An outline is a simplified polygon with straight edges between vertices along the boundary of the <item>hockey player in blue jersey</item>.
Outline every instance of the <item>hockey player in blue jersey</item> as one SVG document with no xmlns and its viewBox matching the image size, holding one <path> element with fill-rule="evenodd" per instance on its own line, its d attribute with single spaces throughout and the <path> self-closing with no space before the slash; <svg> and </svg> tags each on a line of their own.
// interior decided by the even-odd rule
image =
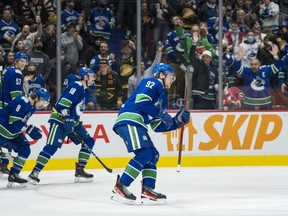
<svg viewBox="0 0 288 216">
<path fill-rule="evenodd" d="M 174 130 L 181 127 L 182 123 L 187 124 L 190 119 L 190 111 L 182 109 L 173 118 L 165 111 L 167 104 L 165 89 L 169 89 L 175 80 L 174 69 L 168 64 L 159 63 L 153 67 L 152 73 L 154 77 L 143 79 L 119 111 L 119 113 L 115 123 L 113 129 L 123 140 L 128 151 L 135 154 L 134 158 L 130 160 L 121 176 L 118 175 L 111 199 L 121 202 L 131 204 L 135 203 L 136 197 L 127 189 L 142 171 L 142 187 L 141 198 L 143 202 L 148 202 L 152 200 L 152 202 L 162 204 L 166 203 L 166 195 L 161 194 L 154 191 L 156 181 L 157 169 L 157 164 L 159 157 L 159 153 L 153 143 L 148 133 L 147 124 L 156 132 L 162 132 Z"/>
<path fill-rule="evenodd" d="M 21 94 L 22 94 L 22 73 L 29 58 L 26 54 L 21 52 L 17 52 L 14 56 L 14 66 L 12 67 L 7 67 L 3 72 L 3 76 L 1 77 L 0 100 L 0 110 L 4 107 L 10 102 L 17 96 Z M 0 176 L 3 174 L 9 174 L 8 163 L 9 162 L 7 158 L 2 154 L 0 154 L 1 161 L 0 166 Z M 8 146 L 8 151 L 11 152 L 11 147 Z"/>
<path fill-rule="evenodd" d="M 80 120 L 80 116 L 83 112 L 88 102 L 89 94 L 88 86 L 93 85 L 95 78 L 94 72 L 88 68 L 83 67 L 79 69 L 78 74 L 80 81 L 73 81 L 66 87 L 63 93 L 57 102 L 49 119 L 50 128 L 46 144 L 41 152 L 40 152 L 34 167 L 28 178 L 29 182 L 36 185 L 40 180 L 38 175 L 58 149 L 62 147 L 63 142 L 67 136 L 76 144 L 80 144 L 82 140 L 92 149 L 94 145 L 94 140 L 88 133 Z M 78 162 L 76 163 L 75 182 L 88 181 L 93 181 L 93 175 L 85 172 L 84 169 L 90 156 L 90 152 L 81 143 L 81 148 L 78 157 Z"/>
<path fill-rule="evenodd" d="M 2 84 L 2 88 L 0 90 L 1 94 L 0 103 L 0 109 L 4 107 L 12 100 L 17 96 L 21 94 L 22 94 L 22 72 L 28 62 L 29 57 L 25 54 L 26 53 L 18 52 L 14 55 L 14 67 L 7 67 L 3 72 Z"/>
<path fill-rule="evenodd" d="M 12 147 L 14 151 L 18 153 L 17 157 L 13 161 L 13 165 L 9 173 L 8 182 L 7 187 L 13 187 L 16 182 L 16 186 L 25 187 L 28 180 L 22 179 L 19 175 L 24 165 L 26 160 L 29 156 L 31 151 L 29 143 L 22 132 L 23 128 L 26 128 L 26 133 L 34 140 L 39 140 L 42 136 L 42 131 L 38 128 L 32 125 L 27 125 L 28 120 L 33 114 L 37 110 L 43 109 L 49 104 L 50 100 L 49 94 L 45 88 L 36 89 L 36 90 L 28 96 L 26 95 L 19 95 L 2 109 L 0 111 L 0 147 L 3 146 L 8 145 Z"/>
</svg>

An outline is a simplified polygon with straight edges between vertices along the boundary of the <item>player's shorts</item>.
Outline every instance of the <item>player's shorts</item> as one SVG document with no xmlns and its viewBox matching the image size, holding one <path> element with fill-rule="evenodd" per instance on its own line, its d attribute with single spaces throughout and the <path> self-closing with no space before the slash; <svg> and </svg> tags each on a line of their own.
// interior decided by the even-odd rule
<svg viewBox="0 0 288 216">
<path fill-rule="evenodd" d="M 147 129 L 144 128 L 140 126 L 139 127 L 130 125 L 120 125 L 114 129 L 123 140 L 125 144 L 128 151 L 129 152 L 139 149 L 154 146 L 154 145 L 149 135 L 148 134 Z"/>
<path fill-rule="evenodd" d="M 50 124 L 49 135 L 48 133 L 47 143 L 45 144 L 52 145 L 53 145 L 59 148 L 61 148 L 66 136 L 67 136 L 77 145 L 82 142 L 81 141 L 80 138 L 84 139 L 82 140 L 86 140 L 91 137 L 90 136 L 89 134 L 83 126 L 81 122 L 74 128 L 74 132 L 79 136 L 77 136 L 73 133 L 68 134 L 66 130 L 62 124 L 58 124 L 54 123 Z"/>
</svg>

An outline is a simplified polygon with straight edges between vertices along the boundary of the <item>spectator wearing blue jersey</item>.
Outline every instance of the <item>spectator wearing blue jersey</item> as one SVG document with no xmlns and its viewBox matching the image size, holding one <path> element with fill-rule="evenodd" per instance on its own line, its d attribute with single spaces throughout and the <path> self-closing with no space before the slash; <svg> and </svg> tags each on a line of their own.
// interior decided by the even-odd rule
<svg viewBox="0 0 288 216">
<path fill-rule="evenodd" d="M 279 73 L 283 61 L 279 60 L 278 54 L 279 48 L 274 43 L 270 52 L 274 59 L 274 63 L 270 65 L 261 65 L 259 59 L 254 59 L 250 61 L 250 66 L 245 66 L 241 63 L 241 59 L 245 56 L 245 52 L 244 48 L 240 47 L 239 46 L 239 50 L 237 59 L 234 63 L 234 67 L 239 77 L 243 78 L 244 82 L 244 97 L 243 108 L 250 110 L 268 110 L 272 108 L 272 103 L 270 91 L 270 80 L 273 75 Z"/>
<path fill-rule="evenodd" d="M 279 8 L 279 4 L 276 3 L 270 0 L 263 0 L 259 7 L 260 7 L 259 12 L 260 18 L 262 25 L 263 30 L 268 30 L 273 32 L 274 33 L 278 33 L 279 29 L 279 14 L 280 10 Z"/>
<path fill-rule="evenodd" d="M 153 77 L 142 80 L 136 89 L 126 101 L 120 110 L 118 116 L 112 129 L 122 138 L 129 153 L 134 153 L 135 155 L 129 162 L 121 176 L 117 175 L 117 180 L 113 190 L 113 194 L 111 198 L 116 201 L 131 204 L 135 203 L 136 197 L 127 189 L 136 178 L 142 173 L 142 185 L 141 198 L 143 202 L 147 202 L 152 201 L 157 204 L 162 204 L 166 203 L 166 195 L 154 191 L 156 186 L 157 172 L 157 163 L 159 159 L 159 153 L 153 143 L 148 133 L 148 124 L 156 132 L 161 132 L 170 131 L 182 127 L 182 124 L 188 124 L 190 119 L 190 111 L 182 109 L 172 118 L 165 110 L 167 107 L 167 100 L 165 90 L 170 88 L 175 79 L 175 74 L 173 68 L 169 65 L 161 63 L 156 65 L 152 70 Z"/>
<path fill-rule="evenodd" d="M 2 20 L 0 22 L 0 44 L 1 44 L 5 51 L 9 51 L 11 47 L 13 41 L 20 30 L 20 29 L 17 23 L 13 21 L 12 14 L 12 9 L 9 7 L 5 7 L 3 10 Z"/>
<path fill-rule="evenodd" d="M 15 157 L 13 161 L 13 165 L 9 173 L 8 179 L 8 183 L 7 187 L 26 187 L 27 180 L 20 177 L 19 175 L 25 163 L 31 152 L 29 143 L 25 136 L 22 132 L 23 127 L 32 140 L 37 140 L 41 139 L 42 135 L 42 131 L 34 125 L 27 125 L 29 118 L 33 115 L 35 111 L 44 108 L 49 104 L 50 98 L 49 94 L 46 89 L 42 88 L 37 89 L 28 96 L 26 95 L 19 95 L 13 100 L 3 109 L 0 110 L 0 147 L 9 145 L 8 146 L 12 147 L 15 152 L 17 152 L 17 157 Z"/>
<path fill-rule="evenodd" d="M 115 56 L 113 53 L 109 53 L 109 46 L 107 41 L 101 41 L 100 44 L 100 53 L 97 55 L 93 56 L 93 57 L 90 62 L 90 66 L 89 66 L 96 74 L 99 70 L 99 63 L 101 60 L 102 59 L 106 59 L 108 62 L 111 69 L 116 71 L 117 70 L 116 59 L 115 61 Z"/>
<path fill-rule="evenodd" d="M 66 27 L 69 22 L 77 22 L 78 18 L 79 18 L 79 14 L 74 10 L 75 4 L 74 0 L 65 0 L 65 8 L 61 13 L 61 25 L 64 29 Z"/>
<path fill-rule="evenodd" d="M 50 159 L 62 146 L 66 136 L 73 141 L 76 145 L 80 144 L 80 150 L 78 156 L 78 162 L 76 163 L 75 182 L 88 181 L 93 181 L 93 174 L 89 174 L 84 171 L 84 169 L 90 157 L 90 151 L 84 146 L 83 141 L 88 145 L 91 151 L 94 145 L 94 139 L 89 134 L 85 128 L 80 118 L 88 102 L 89 94 L 88 86 L 94 85 L 95 77 L 94 72 L 88 68 L 82 67 L 78 72 L 81 81 L 74 81 L 70 83 L 52 109 L 52 113 L 48 121 L 50 123 L 50 127 L 46 144 L 43 149 L 39 154 L 37 158 L 36 164 L 29 176 L 28 179 L 33 184 L 37 184 L 40 180 L 38 176 L 39 174 L 49 161 Z"/>
<path fill-rule="evenodd" d="M 108 6 L 108 1 L 106 0 L 99 0 L 99 2 L 98 6 L 97 6 L 91 10 L 90 15 L 88 19 L 88 29 L 91 35 L 96 36 L 100 36 L 106 40 L 110 40 L 111 31 L 115 26 L 115 17 L 114 13 Z"/>
</svg>

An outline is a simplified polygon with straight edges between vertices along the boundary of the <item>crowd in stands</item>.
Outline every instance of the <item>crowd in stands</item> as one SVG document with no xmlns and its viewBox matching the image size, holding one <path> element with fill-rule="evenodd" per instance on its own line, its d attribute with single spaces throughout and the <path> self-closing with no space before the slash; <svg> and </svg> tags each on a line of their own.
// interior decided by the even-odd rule
<svg viewBox="0 0 288 216">
<path fill-rule="evenodd" d="M 218 109 L 218 96 L 223 93 L 223 106 L 227 109 L 248 109 L 252 110 L 281 109 L 288 109 L 287 83 L 288 77 L 288 0 L 223 0 L 222 14 L 223 18 L 222 32 L 219 32 L 219 11 L 218 0 L 141 0 L 141 54 L 141 78 L 149 77 L 152 69 L 148 67 L 159 61 L 170 64 L 174 68 L 177 79 L 167 93 L 169 100 L 169 108 L 178 110 L 185 93 L 185 73 L 188 65 L 192 65 L 194 69 L 193 76 L 189 82 L 188 98 L 192 101 L 189 109 Z M 135 0 L 61 0 L 61 77 L 64 89 L 72 80 L 78 80 L 77 71 L 83 66 L 90 67 L 96 74 L 95 86 L 90 87 L 91 96 L 87 110 L 117 110 L 137 86 L 136 63 L 136 23 L 137 17 Z M 18 52 L 25 52 L 29 57 L 29 63 L 23 73 L 23 88 L 27 94 L 36 85 L 44 85 L 50 93 L 52 106 L 57 101 L 56 66 L 56 10 L 57 4 L 56 0 L 1 0 L 0 5 L 0 64 L 4 69 L 14 64 L 13 55 Z M 220 34 L 222 35 L 223 57 L 222 63 L 223 89 L 219 89 L 218 76 L 219 51 L 218 47 Z M 122 45 L 114 46 L 115 38 L 114 32 L 120 28 L 123 32 L 123 38 L 116 39 L 116 43 Z"/>
</svg>

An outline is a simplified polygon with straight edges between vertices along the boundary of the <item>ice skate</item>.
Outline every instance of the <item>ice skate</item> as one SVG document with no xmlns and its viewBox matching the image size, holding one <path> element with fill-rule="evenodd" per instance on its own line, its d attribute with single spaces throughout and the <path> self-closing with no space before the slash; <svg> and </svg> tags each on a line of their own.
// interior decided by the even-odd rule
<svg viewBox="0 0 288 216">
<path fill-rule="evenodd" d="M 7 187 L 10 188 L 22 188 L 27 186 L 27 180 L 22 178 L 17 174 L 10 171 L 8 178 L 8 182 Z"/>
<path fill-rule="evenodd" d="M 155 192 L 152 188 L 147 186 L 143 186 L 142 188 L 141 199 L 141 203 L 144 204 L 158 204 L 156 205 L 166 204 L 166 195 L 160 194 L 162 193 Z"/>
<path fill-rule="evenodd" d="M 113 194 L 112 195 L 110 198 L 113 200 L 123 203 L 127 204 L 131 204 L 131 205 L 135 204 L 136 198 L 127 188 L 124 184 L 119 181 L 120 176 L 118 174 L 117 179 L 117 180 L 113 190 L 112 191 Z"/>
<path fill-rule="evenodd" d="M 34 185 L 38 184 L 40 181 L 39 177 L 38 179 L 39 172 L 34 169 L 33 170 L 29 175 L 28 178 L 28 182 Z"/>
<path fill-rule="evenodd" d="M 9 175 L 9 172 L 8 165 L 3 163 L 0 163 L 0 178 L 7 176 L 6 179 Z"/>
<path fill-rule="evenodd" d="M 80 165 L 76 162 L 75 180 L 73 181 L 76 183 L 88 182 L 92 182 L 93 180 L 93 176 L 94 178 L 93 174 L 88 174 L 90 173 L 85 172 L 83 167 L 79 166 Z"/>
</svg>

